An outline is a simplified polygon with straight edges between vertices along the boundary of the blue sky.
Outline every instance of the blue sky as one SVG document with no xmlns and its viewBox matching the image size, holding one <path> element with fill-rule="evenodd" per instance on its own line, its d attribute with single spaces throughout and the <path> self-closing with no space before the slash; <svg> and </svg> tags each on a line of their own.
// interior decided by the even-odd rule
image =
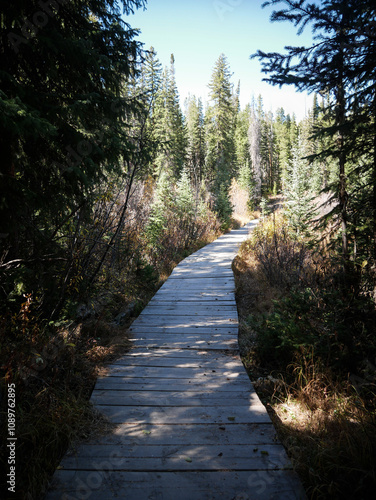
<svg viewBox="0 0 376 500">
<path fill-rule="evenodd" d="M 233 75 L 232 81 L 236 87 L 239 79 L 241 86 L 240 98 L 242 107 L 260 94 L 264 97 L 264 110 L 275 112 L 278 107 L 283 107 L 287 113 L 295 113 L 298 119 L 302 119 L 312 103 L 312 97 L 295 91 L 292 87 L 280 89 L 262 81 L 261 65 L 257 59 L 251 61 L 248 57 L 259 49 L 266 51 L 283 51 L 284 45 L 307 45 L 311 42 L 310 30 L 298 37 L 294 26 L 289 23 L 270 23 L 271 7 L 261 8 L 263 0 L 148 0 L 147 10 L 139 10 L 124 19 L 134 28 L 139 28 L 141 32 L 138 39 L 145 44 L 144 48 L 154 47 L 163 66 L 169 65 L 171 52 L 175 57 L 176 79 L 182 105 L 189 93 L 202 97 L 204 102 L 208 102 L 208 87 L 215 62 L 222 52 L 226 55 Z"/>
</svg>

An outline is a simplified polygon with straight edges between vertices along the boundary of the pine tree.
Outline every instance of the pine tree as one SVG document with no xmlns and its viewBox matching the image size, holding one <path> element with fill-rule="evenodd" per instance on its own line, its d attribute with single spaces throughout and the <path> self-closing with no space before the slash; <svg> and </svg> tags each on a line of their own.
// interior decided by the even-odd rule
<svg viewBox="0 0 376 500">
<path fill-rule="evenodd" d="M 272 112 L 267 112 L 264 116 L 262 123 L 261 134 L 261 145 L 260 150 L 263 168 L 263 178 L 266 190 L 270 193 L 273 189 L 278 180 L 278 175 L 276 170 L 277 166 L 276 142 Z"/>
<path fill-rule="evenodd" d="M 232 90 L 232 86 L 230 81 L 231 75 L 227 59 L 224 54 L 221 54 L 214 67 L 211 80 L 209 87 L 210 91 L 209 95 L 212 105 L 208 110 L 208 115 L 206 131 L 208 137 L 207 141 L 215 146 L 209 152 L 213 157 L 207 160 L 215 174 L 221 172 L 221 178 L 230 179 L 233 171 L 233 155 L 234 151 L 233 134 L 234 114 Z"/>
<path fill-rule="evenodd" d="M 214 67 L 211 81 L 209 86 L 212 105 L 208 107 L 205 117 L 206 147 L 206 171 L 212 184 L 212 189 L 215 199 L 216 210 L 226 226 L 229 222 L 229 215 L 232 211 L 232 207 L 229 199 L 229 190 L 232 176 L 234 172 L 234 118 L 235 114 L 234 107 L 234 98 L 232 94 L 232 86 L 230 81 L 231 75 L 227 59 L 224 54 L 221 54 Z"/>
<path fill-rule="evenodd" d="M 291 158 L 291 153 L 290 130 L 291 120 L 290 115 L 286 116 L 283 108 L 279 108 L 276 113 L 275 126 L 276 147 L 277 151 L 278 171 L 278 187 L 282 187 L 283 189 L 286 183 L 288 165 Z"/>
<path fill-rule="evenodd" d="M 191 177 L 194 181 L 198 189 L 203 178 L 205 156 L 204 145 L 204 121 L 202 103 L 200 98 L 198 99 L 194 96 L 189 96 L 186 100 L 185 104 L 186 108 L 186 119 L 187 141 L 187 163 Z"/>
<path fill-rule="evenodd" d="M 338 202 L 333 214 L 338 214 L 341 228 L 342 256 L 345 280 L 349 270 L 349 219 L 351 199 L 349 195 L 349 179 L 352 175 L 351 160 L 364 158 L 364 145 L 368 144 L 372 159 L 366 168 L 373 171 L 373 185 L 376 185 L 376 164 L 374 114 L 369 110 L 374 108 L 376 102 L 373 82 L 375 81 L 375 40 L 372 34 L 376 18 L 376 9 L 373 2 L 369 0 L 362 2 L 339 0 L 325 0 L 319 5 L 302 0 L 288 2 L 287 9 L 272 13 L 272 21 L 289 20 L 302 31 L 310 22 L 317 41 L 312 47 L 289 47 L 287 54 L 266 54 L 260 51 L 256 54 L 263 62 L 263 71 L 271 75 L 266 80 L 276 85 L 293 84 L 300 90 L 314 91 L 329 96 L 326 117 L 331 114 L 332 122 L 320 133 L 331 140 L 328 149 L 320 155 L 335 159 L 337 163 L 337 178 L 335 191 Z M 375 203 L 373 207 L 375 243 L 374 247 L 376 256 L 376 187 L 374 187 Z M 273 0 L 271 4 L 276 5 L 281 0 Z"/>
<path fill-rule="evenodd" d="M 250 157 L 248 136 L 248 132 L 250 124 L 250 118 L 251 112 L 249 104 L 244 110 L 238 112 L 236 122 L 234 134 L 235 148 L 235 155 L 236 161 L 235 170 L 238 174 L 245 164 L 248 164 L 248 168 L 250 168 Z"/>
<path fill-rule="evenodd" d="M 122 20 L 121 4 L 106 0 L 78 2 L 55 2 L 55 7 L 44 7 L 38 26 L 33 24 L 36 13 L 42 12 L 41 2 L 14 0 L 2 10 L 0 38 L 0 68 L 1 88 L 0 111 L 0 147 L 2 152 L 0 196 L 1 246 L 1 303 L 6 304 L 11 295 L 17 296 L 14 286 L 18 281 L 20 288 L 43 298 L 43 315 L 48 316 L 58 309 L 56 304 L 69 281 L 73 262 L 71 243 L 72 221 L 82 221 L 90 216 L 92 203 L 99 185 L 106 182 L 109 176 L 117 174 L 126 166 L 137 163 L 133 142 L 124 124 L 123 117 L 140 110 L 140 103 L 122 93 L 124 83 L 137 72 L 140 59 L 141 44 L 134 39 L 136 32 Z M 121 2 L 126 13 L 145 5 L 144 0 L 125 0 Z M 17 306 L 17 299 L 12 302 Z"/>
<path fill-rule="evenodd" d="M 170 183 L 169 174 L 164 170 L 162 170 L 158 179 L 155 191 L 152 205 L 150 211 L 148 223 L 145 229 L 145 233 L 146 243 L 150 253 L 156 255 L 162 251 L 163 251 L 162 238 L 164 232 L 167 228 L 168 214 L 174 204 L 174 200 L 171 181 Z"/>
<path fill-rule="evenodd" d="M 162 78 L 160 87 L 156 97 L 155 112 L 155 136 L 160 145 L 159 152 L 156 159 L 157 175 L 163 169 L 169 171 L 176 179 L 179 177 L 185 161 L 186 149 L 186 134 L 184 121 L 179 102 L 179 96 L 175 79 L 175 61 L 172 53 L 170 63 L 170 69 L 165 68 L 162 74 Z"/>
<path fill-rule="evenodd" d="M 303 158 L 304 154 L 304 147 L 302 138 L 299 138 L 296 145 L 292 149 L 292 158 L 289 165 L 284 194 L 286 199 L 285 206 L 285 212 L 291 226 L 297 237 L 304 237 L 308 235 L 309 229 L 309 222 L 313 219 L 312 196 L 310 189 L 310 169 L 309 162 Z"/>
</svg>

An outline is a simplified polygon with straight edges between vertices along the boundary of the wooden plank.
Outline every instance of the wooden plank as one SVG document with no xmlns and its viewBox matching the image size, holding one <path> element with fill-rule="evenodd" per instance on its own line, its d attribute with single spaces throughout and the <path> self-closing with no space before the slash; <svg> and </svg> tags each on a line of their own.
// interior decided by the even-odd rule
<svg viewBox="0 0 376 500">
<path fill-rule="evenodd" d="M 233 274 L 232 270 L 222 269 L 213 269 L 208 270 L 203 268 L 201 269 L 196 269 L 193 268 L 191 269 L 184 270 L 182 269 L 174 272 L 169 276 L 169 280 L 173 280 L 178 279 L 182 280 L 189 279 L 203 279 L 212 277 L 216 279 L 224 278 L 226 277 L 233 278 Z"/>
<path fill-rule="evenodd" d="M 131 358 L 133 359 L 145 357 L 146 358 L 155 357 L 178 358 L 182 358 L 194 360 L 200 362 L 200 360 L 208 361 L 211 360 L 223 360 L 223 362 L 231 361 L 232 360 L 241 362 L 239 356 L 232 353 L 214 353 L 208 350 L 203 349 L 203 350 L 194 352 L 181 349 L 175 349 L 155 348 L 151 349 L 134 346 L 134 347 L 122 357 L 127 358 Z"/>
<path fill-rule="evenodd" d="M 192 307 L 195 309 L 200 306 L 205 308 L 210 307 L 237 307 L 235 299 L 223 298 L 216 298 L 206 297 L 204 301 L 196 300 L 184 300 L 184 297 L 179 296 L 172 297 L 167 301 L 167 296 L 163 297 L 165 298 L 155 296 L 152 300 L 148 302 L 147 308 L 154 308 L 167 305 L 166 301 L 170 307 L 177 306 L 183 306 Z"/>
<path fill-rule="evenodd" d="M 168 305 L 158 304 L 149 304 L 143 312 L 142 315 L 175 315 L 179 315 L 210 316 L 214 313 L 217 315 L 227 315 L 229 312 L 237 314 L 237 309 L 236 304 L 224 305 L 219 303 L 206 305 L 198 304 L 197 305 L 190 303 L 182 303 L 177 301 Z"/>
<path fill-rule="evenodd" d="M 224 281 L 221 277 L 211 281 L 191 278 L 187 278 L 185 279 L 177 279 L 168 281 L 161 287 L 157 293 L 162 291 L 184 290 L 188 296 L 188 292 L 197 290 L 202 292 L 214 290 L 227 291 L 235 291 L 235 285 L 233 281 L 228 278 Z"/>
<path fill-rule="evenodd" d="M 165 326 L 189 327 L 202 327 L 206 328 L 212 326 L 222 327 L 231 326 L 238 323 L 238 318 L 236 313 L 232 312 L 228 312 L 228 314 L 224 316 L 220 315 L 202 316 L 193 316 L 189 315 L 177 317 L 173 316 L 165 316 L 141 314 L 134 322 L 132 325 L 142 325 Z"/>
<path fill-rule="evenodd" d="M 145 322 L 134 322 L 129 329 L 129 332 L 136 334 L 147 334 L 151 336 L 164 336 L 169 334 L 178 335 L 191 335 L 195 336 L 199 335 L 203 338 L 215 335 L 219 336 L 222 335 L 229 335 L 238 336 L 238 327 L 236 322 L 234 321 L 224 325 L 219 322 L 210 326 L 193 324 L 181 325 L 170 324 L 166 325 L 155 325 L 150 321 Z"/>
<path fill-rule="evenodd" d="M 62 463 L 63 469 L 80 470 L 94 470 L 98 460 L 111 456 L 113 461 L 111 470 L 133 471 L 154 470 L 160 471 L 173 470 L 224 470 L 229 469 L 242 470 L 246 469 L 251 470 L 259 469 L 264 470 L 279 468 L 292 468 L 282 445 L 273 445 L 267 444 L 253 448 L 248 445 L 213 445 L 205 444 L 204 446 L 154 445 L 136 446 L 118 446 L 114 449 L 112 445 L 84 445 L 79 448 L 76 453 L 66 457 Z"/>
<path fill-rule="evenodd" d="M 78 498 L 95 498 L 95 500 L 108 500 L 116 493 L 116 497 L 128 500 L 239 500 L 304 500 L 306 497 L 301 485 L 293 471 L 285 470 L 258 470 L 236 471 L 231 470 L 211 471 L 196 471 L 172 472 L 166 471 L 144 472 L 129 472 L 100 470 L 88 471 L 80 471 L 60 470 L 55 473 L 52 486 L 56 489 L 47 496 L 45 500 L 70 500 Z M 101 466 L 111 465 L 110 459 L 106 459 Z"/>
<path fill-rule="evenodd" d="M 149 390 L 134 391 L 126 390 L 123 387 L 118 390 L 101 390 L 97 389 L 93 391 L 91 399 L 94 404 L 99 405 L 148 406 L 203 406 L 232 406 L 234 402 L 249 405 L 259 403 L 258 398 L 255 394 L 251 394 L 245 391 L 224 391 L 219 393 L 213 388 L 211 393 L 204 389 L 204 392 L 194 392 L 172 391 L 168 392 L 164 391 L 147 391 Z"/>
<path fill-rule="evenodd" d="M 170 281 L 170 278 L 163 284 L 159 290 L 171 289 L 183 286 L 187 288 L 191 286 L 198 288 L 198 287 L 211 288 L 217 287 L 223 290 L 234 287 L 234 281 L 233 274 L 225 277 L 208 277 L 204 279 L 195 278 L 175 279 Z"/>
<path fill-rule="evenodd" d="M 166 367 L 185 368 L 202 367 L 229 370 L 233 368 L 239 368 L 243 369 L 243 365 L 240 359 L 220 359 L 217 355 L 216 359 L 212 357 L 208 358 L 201 356 L 201 360 L 198 354 L 197 359 L 187 358 L 180 358 L 164 356 L 143 356 L 135 358 L 134 356 L 127 356 L 125 355 L 113 362 L 112 365 L 139 366 L 149 367 L 153 366 L 158 367 Z"/>
<path fill-rule="evenodd" d="M 95 387 L 96 390 L 115 390 L 120 388 L 138 391 L 138 390 L 159 391 L 178 391 L 187 392 L 195 391 L 200 392 L 214 389 L 218 392 L 237 391 L 252 391 L 253 389 L 250 380 L 233 378 L 229 378 L 225 380 L 221 380 L 220 383 L 216 380 L 212 380 L 205 378 L 197 379 L 160 379 L 141 377 L 123 377 L 109 376 L 102 378 L 98 378 Z"/>
<path fill-rule="evenodd" d="M 111 433 L 91 439 L 91 444 L 125 445 L 130 446 L 137 445 L 141 446 L 148 445 L 198 445 L 202 446 L 206 444 L 231 445 L 241 444 L 242 445 L 254 446 L 268 444 L 279 444 L 273 424 L 269 423 L 253 423 L 232 425 L 207 423 L 208 424 L 188 424 L 184 425 L 172 424 L 155 425 L 151 424 L 120 424 Z"/>
<path fill-rule="evenodd" d="M 139 376 L 148 377 L 173 378 L 195 378 L 199 377 L 224 378 L 249 378 L 243 367 L 234 367 L 229 369 L 217 367 L 215 370 L 209 367 L 190 367 L 186 368 L 174 367 L 154 367 L 134 366 L 116 365 L 114 364 L 106 367 L 107 374 L 113 376 L 127 376 L 141 377 Z"/>
<path fill-rule="evenodd" d="M 230 261 L 224 262 L 219 258 L 211 258 L 207 255 L 206 257 L 202 255 L 198 257 L 201 260 L 185 260 L 180 263 L 173 269 L 172 274 L 179 271 L 191 271 L 200 270 L 218 272 L 225 271 L 232 271 Z"/>
<path fill-rule="evenodd" d="M 202 348 L 216 350 L 233 350 L 234 352 L 238 352 L 238 345 L 237 338 L 229 339 L 212 339 L 212 338 L 205 340 L 202 339 L 198 340 L 186 340 L 186 336 L 182 335 L 181 337 L 171 337 L 166 338 L 166 336 L 155 336 L 152 338 L 141 337 L 130 339 L 131 342 L 135 342 L 139 346 L 150 347 L 148 348 L 157 347 L 165 347 L 185 349 L 193 349 L 202 350 Z"/>
<path fill-rule="evenodd" d="M 174 298 L 173 300 L 183 300 L 187 302 L 192 302 L 211 300 L 221 300 L 225 298 L 233 300 L 234 296 L 234 289 L 226 291 L 219 290 L 218 288 L 211 290 L 202 290 L 202 288 L 199 288 L 195 290 L 190 290 L 189 296 L 185 290 L 175 290 L 173 294 L 169 291 L 160 289 L 155 296 L 155 300 L 161 300 L 165 301 L 166 297 L 170 301 L 172 294 Z"/>
<path fill-rule="evenodd" d="M 104 405 L 100 407 L 101 412 L 106 416 L 114 423 L 138 423 L 161 424 L 172 424 L 178 422 L 182 424 L 204 423 L 206 422 L 237 425 L 239 423 L 269 423 L 270 419 L 264 406 L 260 404 L 249 407 L 248 405 L 244 406 L 220 407 L 167 407 L 163 408 L 155 407 L 136 407 L 108 406 Z M 235 419 L 230 421 L 229 419 Z"/>
<path fill-rule="evenodd" d="M 194 333 L 190 331 L 184 332 L 180 328 L 178 332 L 172 329 L 167 329 L 155 327 L 151 329 L 143 328 L 139 327 L 133 333 L 133 338 L 129 340 L 137 341 L 137 339 L 144 340 L 156 340 L 161 341 L 161 346 L 164 346 L 168 343 L 173 343 L 182 341 L 187 342 L 204 343 L 202 348 L 206 348 L 205 342 L 233 341 L 237 342 L 237 334 L 231 330 L 222 329 L 202 333 L 201 328 Z M 173 344 L 170 348 L 176 348 Z"/>
<path fill-rule="evenodd" d="M 143 334 L 138 334 L 129 341 L 134 342 L 141 346 L 152 347 L 158 346 L 174 348 L 189 349 L 195 349 L 200 350 L 204 348 L 208 349 L 225 350 L 231 349 L 238 352 L 238 344 L 236 336 L 220 336 L 219 338 L 215 338 L 215 336 L 207 337 L 198 336 L 176 335 L 151 336 Z"/>
</svg>

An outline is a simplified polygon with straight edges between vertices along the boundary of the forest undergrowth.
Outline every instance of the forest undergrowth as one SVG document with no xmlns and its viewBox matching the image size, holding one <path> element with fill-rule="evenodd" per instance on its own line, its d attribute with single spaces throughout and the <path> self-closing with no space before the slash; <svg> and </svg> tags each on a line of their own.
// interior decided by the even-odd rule
<svg viewBox="0 0 376 500">
<path fill-rule="evenodd" d="M 44 321 L 38 313 L 38 299 L 31 295 L 26 295 L 19 311 L 10 318 L 3 316 L 1 326 L 1 354 L 0 367 L 2 375 L 3 395 L 7 384 L 14 384 L 16 396 L 17 470 L 22 471 L 17 478 L 17 493 L 11 498 L 30 499 L 39 498 L 68 447 L 95 434 L 111 430 L 111 424 L 95 410 L 89 401 L 97 377 L 105 365 L 126 352 L 131 346 L 127 329 L 171 272 L 177 263 L 221 234 L 221 223 L 206 202 L 198 205 L 186 183 L 185 189 L 169 185 L 165 180 L 154 191 L 154 197 L 141 185 L 137 187 L 137 205 L 131 205 L 124 229 L 125 236 L 115 258 L 109 255 L 93 287 L 81 295 L 72 290 L 65 316 L 61 321 Z M 84 228 L 81 234 L 81 254 L 77 253 L 77 259 L 85 259 L 85 249 L 89 247 L 98 220 L 93 228 Z M 232 226 L 237 227 L 244 218 L 244 209 L 238 199 L 238 209 L 233 213 Z M 82 283 L 86 277 L 77 275 L 71 278 L 73 282 Z M 7 460 L 7 450 L 3 450 L 1 461 Z M 97 258 L 93 258 L 94 264 L 102 254 L 99 246 Z M 241 188 L 235 188 L 237 196 L 241 198 Z M 179 209 L 180 198 L 185 201 Z M 83 267 L 76 265 L 77 273 Z M 6 442 L 6 436 L 2 436 L 2 442 Z"/>
<path fill-rule="evenodd" d="M 266 406 L 281 439 L 310 499 L 372 499 L 376 482 L 376 331 L 374 296 L 364 288 L 360 293 L 343 286 L 341 268 L 324 246 L 312 246 L 307 239 L 297 238 L 285 216 L 280 213 L 265 218 L 254 231 L 250 239 L 243 243 L 233 266 L 236 278 L 236 291 L 240 322 L 239 343 L 243 362 L 260 397 Z M 366 283 L 367 277 L 358 275 L 369 271 L 363 268 L 354 273 Z"/>
</svg>

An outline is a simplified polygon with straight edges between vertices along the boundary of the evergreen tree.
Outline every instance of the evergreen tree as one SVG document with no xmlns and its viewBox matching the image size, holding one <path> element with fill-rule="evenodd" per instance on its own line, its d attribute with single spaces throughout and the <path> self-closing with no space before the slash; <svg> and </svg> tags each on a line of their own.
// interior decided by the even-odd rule
<svg viewBox="0 0 376 500">
<path fill-rule="evenodd" d="M 231 75 L 227 59 L 224 54 L 221 54 L 214 67 L 211 81 L 209 85 L 210 93 L 210 97 L 212 104 L 207 110 L 205 118 L 206 146 L 206 170 L 213 185 L 213 191 L 216 201 L 216 209 L 225 224 L 228 224 L 232 208 L 229 200 L 229 196 L 228 192 L 234 168 L 234 101 L 232 93 L 232 86 L 230 81 Z"/>
<path fill-rule="evenodd" d="M 290 130 L 291 120 L 290 115 L 286 116 L 283 108 L 279 108 L 276 113 L 275 126 L 275 132 L 278 167 L 278 187 L 284 188 L 286 183 L 288 165 L 291 158 L 291 153 Z"/>
<path fill-rule="evenodd" d="M 138 80 L 136 78 L 134 85 L 139 88 L 139 92 L 144 102 L 145 115 L 142 125 L 145 128 L 144 133 L 147 138 L 150 149 L 149 153 L 150 157 L 148 162 L 147 171 L 152 174 L 155 162 L 159 144 L 156 134 L 156 115 L 155 110 L 157 97 L 160 90 L 162 77 L 162 66 L 153 47 L 152 47 L 145 53 L 141 69 L 141 74 Z"/>
<path fill-rule="evenodd" d="M 140 79 L 140 89 L 146 103 L 151 128 L 153 128 L 155 119 L 154 113 L 156 97 L 161 85 L 162 66 L 153 47 L 149 47 L 151 48 L 145 52 L 143 61 L 142 63 Z"/>
<path fill-rule="evenodd" d="M 312 208 L 312 195 L 310 191 L 310 169 L 309 162 L 303 158 L 304 152 L 303 138 L 299 138 L 296 145 L 292 149 L 292 158 L 289 165 L 284 194 L 286 199 L 285 206 L 285 212 L 291 226 L 298 237 L 303 237 L 308 235 L 309 223 L 312 219 L 313 215 Z"/>
<path fill-rule="evenodd" d="M 164 170 L 162 170 L 158 179 L 155 191 L 152 205 L 150 211 L 148 223 L 145 229 L 145 235 L 147 246 L 151 254 L 157 254 L 163 250 L 163 246 L 161 246 L 162 236 L 167 227 L 168 213 L 173 205 L 174 201 L 172 186 L 169 178 L 169 174 Z"/>
<path fill-rule="evenodd" d="M 331 157 L 337 161 L 337 180 L 335 190 L 338 202 L 333 214 L 338 214 L 341 228 L 342 253 L 345 276 L 349 267 L 349 215 L 352 198 L 348 181 L 352 174 L 351 160 L 364 158 L 365 143 L 370 151 L 369 162 L 363 171 L 371 168 L 374 186 L 376 181 L 375 118 L 373 111 L 376 103 L 374 90 L 376 53 L 375 48 L 374 26 L 376 18 L 376 8 L 370 0 L 363 2 L 339 0 L 325 0 L 319 5 L 301 0 L 287 2 L 287 8 L 273 13 L 272 20 L 287 20 L 294 23 L 301 31 L 311 22 L 316 41 L 312 47 L 289 47 L 287 54 L 266 54 L 260 51 L 256 54 L 263 62 L 263 71 L 271 75 L 266 80 L 274 84 L 293 84 L 300 90 L 314 91 L 329 96 L 326 117 L 331 113 L 332 121 L 321 133 L 332 140 L 328 149 L 320 153 L 322 157 Z M 370 200 L 373 212 L 374 252 L 376 256 L 376 205 Z M 271 4 L 276 5 L 280 0 L 272 0 Z M 374 187 L 375 198 L 376 204 L 376 187 Z"/>
<path fill-rule="evenodd" d="M 236 125 L 234 134 L 235 148 L 235 156 L 236 160 L 235 171 L 239 173 L 246 163 L 250 169 L 250 156 L 249 147 L 248 132 L 250 124 L 250 118 L 251 112 L 249 104 L 244 110 L 238 112 L 236 121 Z"/>
<path fill-rule="evenodd" d="M 232 91 L 232 86 L 230 81 L 231 75 L 227 59 L 224 54 L 221 54 L 216 63 L 213 70 L 212 77 L 209 87 L 210 91 L 209 95 L 212 105 L 208 110 L 207 129 L 206 127 L 207 141 L 214 146 L 214 147 L 207 152 L 211 156 L 207 161 L 215 175 L 220 172 L 220 177 L 224 179 L 230 179 L 233 171 L 233 158 L 234 148 L 233 135 L 234 113 Z"/>
<path fill-rule="evenodd" d="M 272 112 L 267 112 L 264 116 L 262 123 L 261 134 L 261 145 L 260 150 L 263 168 L 263 178 L 266 190 L 270 192 L 273 190 L 274 186 L 277 182 L 278 177 L 276 169 L 277 167 L 276 141 L 274 127 Z"/>
<path fill-rule="evenodd" d="M 1 303 L 6 304 L 10 298 L 16 308 L 23 292 L 32 293 L 43 301 L 42 311 L 46 315 L 57 314 L 65 288 L 69 282 L 73 264 L 72 239 L 72 221 L 81 221 L 90 216 L 91 206 L 97 187 L 113 173 L 120 173 L 123 167 L 133 168 L 137 162 L 133 141 L 124 125 L 124 116 L 134 113 L 139 107 L 137 100 L 122 95 L 123 84 L 137 72 L 140 57 L 140 44 L 134 38 L 136 34 L 122 19 L 121 4 L 127 14 L 146 3 L 142 0 L 127 0 L 117 3 L 107 0 L 75 2 L 60 1 L 49 7 L 35 0 L 14 0 L 2 9 L 0 39 L 0 74 L 1 82 L 0 105 L 0 147 L 2 152 L 0 193 L 1 247 Z M 35 13 L 42 13 L 37 24 Z"/>
<path fill-rule="evenodd" d="M 184 165 L 186 152 L 186 140 L 184 119 L 180 108 L 178 92 L 175 79 L 175 61 L 172 53 L 170 63 L 170 69 L 165 68 L 162 74 L 162 81 L 156 98 L 155 113 L 155 136 L 160 146 L 158 155 L 156 159 L 157 173 L 162 169 L 166 169 L 176 178 L 178 178 Z"/>
<path fill-rule="evenodd" d="M 186 120 L 187 142 L 187 163 L 192 179 L 194 179 L 195 185 L 199 188 L 203 177 L 205 156 L 204 145 L 204 121 L 202 103 L 201 98 L 198 99 L 194 96 L 189 96 L 186 100 L 185 104 L 186 108 Z"/>
</svg>

